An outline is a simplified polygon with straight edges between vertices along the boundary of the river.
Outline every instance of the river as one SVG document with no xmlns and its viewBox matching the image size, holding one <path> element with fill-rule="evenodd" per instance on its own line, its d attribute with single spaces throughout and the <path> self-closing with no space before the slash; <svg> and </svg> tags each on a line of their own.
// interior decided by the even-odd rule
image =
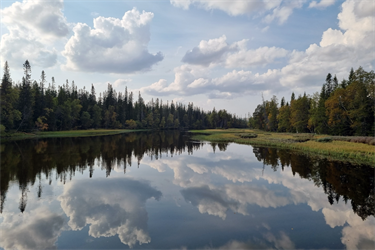
<svg viewBox="0 0 375 250">
<path fill-rule="evenodd" d="M 175 131 L 167 132 L 139 133 L 83 138 L 57 138 L 6 142 L 1 144 L 1 186 L 0 249 L 139 249 L 296 249 L 374 249 L 375 241 L 374 168 L 302 155 L 292 151 L 235 144 L 192 141 L 188 135 Z"/>
</svg>

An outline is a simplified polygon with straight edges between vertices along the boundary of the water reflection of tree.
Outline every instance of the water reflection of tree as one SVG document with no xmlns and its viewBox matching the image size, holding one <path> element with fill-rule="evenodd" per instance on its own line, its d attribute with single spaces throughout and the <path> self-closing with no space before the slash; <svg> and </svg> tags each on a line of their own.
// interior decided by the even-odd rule
<svg viewBox="0 0 375 250">
<path fill-rule="evenodd" d="M 283 171 L 285 166 L 290 166 L 293 174 L 297 173 L 303 178 L 308 179 L 314 182 L 317 187 L 322 187 L 327 195 L 328 201 L 331 205 L 335 202 L 338 203 L 341 197 L 344 202 L 351 200 L 352 210 L 364 220 L 369 216 L 375 216 L 374 181 L 374 169 L 369 166 L 356 166 L 349 163 L 309 157 L 305 155 L 293 153 L 288 150 L 269 148 L 255 147 L 253 151 L 257 159 L 266 165 L 270 165 L 275 172 L 280 164 Z"/>
<path fill-rule="evenodd" d="M 52 171 L 56 172 L 56 179 L 64 183 L 68 180 L 72 179 L 76 172 L 83 173 L 87 168 L 90 178 L 93 176 L 95 163 L 98 162 L 102 169 L 106 171 L 106 177 L 110 175 L 112 170 L 116 167 L 121 167 L 126 173 L 126 168 L 132 165 L 132 156 L 136 157 L 138 166 L 145 154 L 153 159 L 158 159 L 166 155 L 172 156 L 186 151 L 190 154 L 201 147 L 202 143 L 190 142 L 188 137 L 177 131 L 169 131 L 157 133 L 136 133 L 108 136 L 81 138 L 54 138 L 39 140 L 24 140 L 20 142 L 10 142 L 2 144 L 1 159 L 1 201 L 0 212 L 3 211 L 6 195 L 10 181 L 18 181 L 21 194 L 19 209 L 23 212 L 26 207 L 28 186 L 34 185 L 36 181 L 38 186 L 37 194 L 38 198 L 42 196 L 42 187 L 40 183 L 41 176 L 45 175 L 51 185 L 52 181 Z"/>
<path fill-rule="evenodd" d="M 222 151 L 226 151 L 228 144 L 229 143 L 221 143 L 211 142 L 210 144 L 212 148 L 214 153 L 216 152 L 216 148 L 217 146 L 219 150 Z"/>
</svg>

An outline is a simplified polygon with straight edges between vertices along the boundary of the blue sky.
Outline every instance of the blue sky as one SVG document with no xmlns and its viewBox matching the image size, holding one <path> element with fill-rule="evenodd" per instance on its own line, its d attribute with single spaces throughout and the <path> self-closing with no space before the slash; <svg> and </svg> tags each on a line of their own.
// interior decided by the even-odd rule
<svg viewBox="0 0 375 250">
<path fill-rule="evenodd" d="M 178 101 L 186 104 L 192 102 L 206 110 L 226 108 L 229 112 L 242 116 L 252 113 L 263 97 L 268 100 L 275 94 L 279 100 L 284 96 L 288 101 L 293 90 L 296 94 L 312 94 L 320 89 L 327 73 L 336 74 L 339 80 L 346 78 L 351 67 L 355 69 L 361 66 L 371 71 L 375 64 L 374 26 L 375 20 L 375 3 L 371 0 L 354 1 L 326 0 L 309 1 L 305 0 L 194 0 L 118 1 L 26 0 L 22 2 L 3 0 L 1 4 L 1 64 L 9 63 L 13 80 L 18 81 L 22 78 L 22 64 L 27 59 L 31 62 L 32 78 L 39 82 L 41 71 L 45 70 L 49 82 L 53 75 L 58 85 L 73 81 L 79 88 L 89 89 L 93 82 L 98 93 L 104 91 L 111 82 L 117 91 L 124 91 L 125 86 L 136 94 L 139 90 L 146 101 L 155 98 Z"/>
</svg>

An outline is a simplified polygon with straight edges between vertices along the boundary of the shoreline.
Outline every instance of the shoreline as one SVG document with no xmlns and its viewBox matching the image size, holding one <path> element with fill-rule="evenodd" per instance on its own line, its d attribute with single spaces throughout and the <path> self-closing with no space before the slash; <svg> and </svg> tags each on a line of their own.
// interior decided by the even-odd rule
<svg viewBox="0 0 375 250">
<path fill-rule="evenodd" d="M 189 130 L 193 139 L 201 141 L 235 143 L 256 146 L 260 146 L 284 149 L 288 149 L 313 156 L 326 158 L 334 160 L 346 161 L 356 164 L 363 164 L 375 167 L 375 147 L 367 144 L 334 140 L 330 142 L 317 142 L 318 138 L 333 137 L 328 135 L 299 134 L 291 133 L 285 133 L 269 132 L 251 129 L 207 129 L 205 130 Z M 135 132 L 150 131 L 149 129 L 96 129 L 98 130 L 91 129 L 89 130 L 78 130 L 58 131 L 38 132 L 30 133 L 20 132 L 0 137 L 1 142 L 29 139 L 54 138 L 64 138 L 85 137 L 104 136 Z M 258 136 L 255 138 L 241 138 L 241 135 L 252 133 Z"/>
<path fill-rule="evenodd" d="M 230 142 L 254 146 L 260 146 L 284 149 L 288 149 L 296 151 L 300 153 L 307 154 L 316 157 L 321 157 L 334 160 L 345 161 L 356 164 L 363 164 L 372 166 L 374 169 L 375 161 L 375 147 L 367 144 L 334 140 L 330 142 L 318 142 L 317 139 L 331 136 L 327 135 L 297 134 L 287 133 L 267 132 L 265 131 L 249 129 L 232 129 L 220 130 L 217 129 L 213 130 L 191 130 L 192 135 L 192 139 L 213 142 Z M 257 134 L 257 138 L 241 138 L 239 135 L 249 133 Z"/>
<path fill-rule="evenodd" d="M 36 132 L 27 133 L 25 132 L 19 132 L 12 134 L 8 134 L 5 136 L 1 136 L 1 142 L 17 140 L 29 139 L 50 138 L 62 138 L 85 137 L 100 136 L 113 135 L 127 133 L 135 132 L 148 131 L 147 129 L 133 129 L 135 130 L 129 129 L 92 129 L 88 130 L 76 130 L 58 131 Z"/>
</svg>

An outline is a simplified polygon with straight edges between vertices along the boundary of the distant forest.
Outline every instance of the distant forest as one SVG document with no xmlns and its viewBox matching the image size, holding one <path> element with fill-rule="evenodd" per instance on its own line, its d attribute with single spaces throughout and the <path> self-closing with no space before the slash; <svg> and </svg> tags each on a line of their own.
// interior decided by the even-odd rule
<svg viewBox="0 0 375 250">
<path fill-rule="evenodd" d="M 243 128 L 248 126 L 248 120 L 229 113 L 225 110 L 214 110 L 206 112 L 190 103 L 186 106 L 180 103 L 164 102 L 157 98 L 146 103 L 139 92 L 137 100 L 132 91 L 128 92 L 126 87 L 124 93 L 116 92 L 110 83 L 106 92 L 96 95 L 94 85 L 89 92 L 84 88 L 78 90 L 73 80 L 70 85 L 68 81 L 61 86 L 56 87 L 54 76 L 47 87 L 46 73 L 42 70 L 39 82 L 31 79 L 31 67 L 27 59 L 23 65 L 24 75 L 21 82 L 14 83 L 11 78 L 10 71 L 7 61 L 4 66 L 4 73 L 1 84 L 1 118 L 0 122 L 1 132 L 10 131 L 53 131 L 77 129 L 93 129 L 102 128 L 121 129 L 193 129 L 216 128 Z"/>
<path fill-rule="evenodd" d="M 344 79 L 339 83 L 336 76 L 332 77 L 330 73 L 328 74 L 320 92 L 317 92 L 311 96 L 305 94 L 296 98 L 293 92 L 289 102 L 283 97 L 279 105 L 278 100 L 275 95 L 269 101 L 265 101 L 257 106 L 252 116 L 249 120 L 249 127 L 263 130 L 283 132 L 312 133 L 348 136 L 354 135 L 361 136 L 374 136 L 375 130 L 375 74 L 373 70 L 366 72 L 361 66 L 355 71 L 351 69 L 348 79 Z"/>
</svg>

